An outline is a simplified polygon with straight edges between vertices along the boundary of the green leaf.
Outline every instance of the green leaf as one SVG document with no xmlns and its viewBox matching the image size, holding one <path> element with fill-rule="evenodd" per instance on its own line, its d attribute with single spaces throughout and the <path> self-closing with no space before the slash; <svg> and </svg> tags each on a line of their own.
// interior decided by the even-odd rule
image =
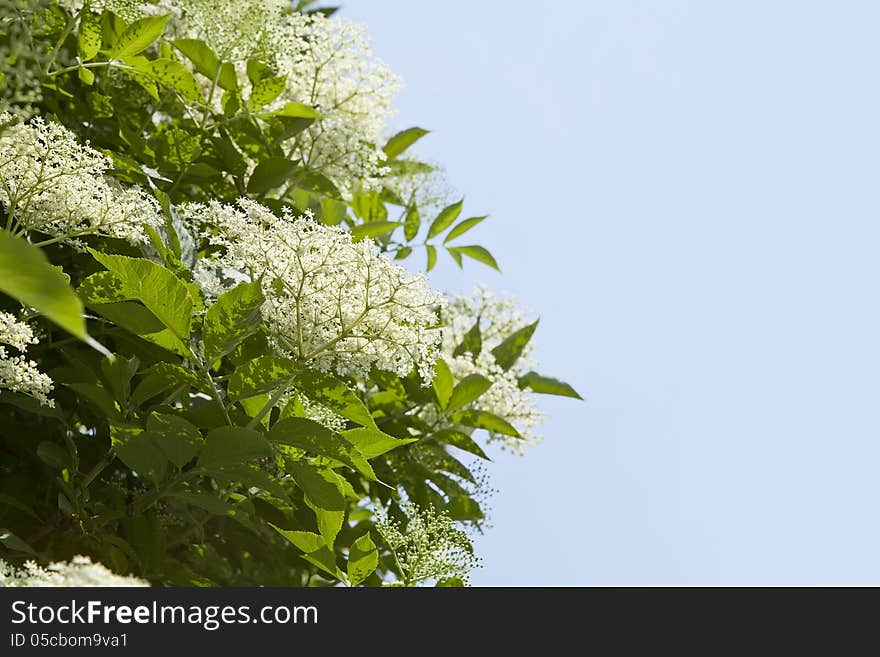
<svg viewBox="0 0 880 657">
<path fill-rule="evenodd" d="M 430 272 L 436 264 L 437 258 L 437 251 L 435 246 L 431 245 L 426 245 L 426 250 L 427 260 L 426 271 Z"/>
<path fill-rule="evenodd" d="M 188 345 L 194 309 L 201 305 L 201 300 L 195 297 L 191 288 L 178 278 L 169 270 L 148 260 L 117 255 L 110 255 L 89 249 L 93 256 L 120 280 L 122 294 L 142 302 L 165 326 L 169 328 L 185 349 Z"/>
<path fill-rule="evenodd" d="M 162 35 L 169 15 L 147 17 L 134 21 L 120 36 L 112 52 L 112 57 L 116 59 L 123 59 L 139 53 L 146 49 Z"/>
<path fill-rule="evenodd" d="M 260 115 L 262 119 L 271 116 L 290 118 L 319 119 L 325 117 L 312 107 L 295 101 L 289 101 L 282 108 Z"/>
<path fill-rule="evenodd" d="M 478 245 L 468 245 L 470 246 L 447 247 L 447 251 L 461 264 L 461 255 L 467 256 L 481 263 L 491 267 L 498 271 L 501 271 L 495 259 L 489 251 L 483 247 Z"/>
<path fill-rule="evenodd" d="M 53 442 L 47 441 L 43 441 L 38 444 L 36 452 L 38 457 L 45 463 L 51 467 L 59 470 L 71 467 L 71 458 L 68 450 Z"/>
<path fill-rule="evenodd" d="M 464 581 L 459 577 L 449 577 L 437 581 L 436 586 L 438 588 L 461 588 L 465 587 Z"/>
<path fill-rule="evenodd" d="M 246 73 L 252 85 L 255 85 L 263 79 L 273 77 L 274 73 L 270 67 L 256 60 L 249 60 L 246 64 Z"/>
<path fill-rule="evenodd" d="M 355 540 L 350 549 L 347 570 L 350 586 L 356 586 L 362 582 L 374 572 L 378 565 L 378 550 L 368 531 L 367 533 Z"/>
<path fill-rule="evenodd" d="M 459 431 L 448 429 L 443 429 L 432 434 L 435 439 L 444 443 L 466 451 L 486 460 L 491 460 L 477 443 L 468 435 Z"/>
<path fill-rule="evenodd" d="M 407 210 L 404 225 L 404 236 L 407 241 L 411 241 L 416 238 L 421 224 L 420 215 L 418 209 L 414 206 L 410 206 Z"/>
<path fill-rule="evenodd" d="M 211 467 L 204 471 L 210 476 L 237 483 L 247 488 L 255 487 L 267 492 L 282 500 L 289 501 L 289 494 L 281 483 L 257 464 L 250 463 Z"/>
<path fill-rule="evenodd" d="M 202 41 L 195 39 L 177 39 L 171 43 L 186 57 L 192 62 L 197 71 L 212 81 L 217 78 L 219 86 L 224 89 L 236 89 L 238 85 L 237 78 L 233 67 L 230 63 L 221 64 L 214 51 Z"/>
<path fill-rule="evenodd" d="M 269 440 L 275 442 L 300 448 L 312 453 L 339 461 L 353 468 L 371 480 L 376 480 L 376 476 L 363 454 L 350 442 L 337 432 L 331 430 L 316 422 L 305 418 L 293 417 L 287 417 L 276 422 L 269 432 Z"/>
<path fill-rule="evenodd" d="M 271 356 L 260 356 L 239 366 L 230 377 L 228 388 L 228 394 L 231 400 L 238 400 L 273 391 L 281 385 L 290 383 L 294 374 L 299 370 L 299 365 L 293 359 Z"/>
<path fill-rule="evenodd" d="M 475 217 L 466 219 L 460 222 L 448 232 L 444 240 L 444 244 L 445 244 L 458 237 L 478 225 L 488 217 L 488 215 L 486 216 Z"/>
<path fill-rule="evenodd" d="M 370 459 L 388 452 L 395 449 L 417 441 L 418 439 L 414 438 L 406 439 L 398 439 L 374 429 L 366 428 L 356 428 L 341 432 L 340 435 L 350 442 L 363 454 L 365 458 Z"/>
<path fill-rule="evenodd" d="M 448 410 L 453 411 L 458 409 L 472 402 L 478 398 L 493 385 L 491 380 L 479 374 L 470 374 L 464 378 L 456 385 L 448 402 Z"/>
<path fill-rule="evenodd" d="M 435 394 L 441 409 L 446 409 L 453 391 L 454 385 L 454 378 L 450 369 L 444 360 L 438 359 L 435 364 L 435 374 L 432 383 Z"/>
<path fill-rule="evenodd" d="M 299 487 L 303 490 L 306 503 L 315 512 L 319 531 L 328 546 L 332 546 L 343 522 L 346 503 L 341 488 L 338 474 L 327 468 L 317 468 L 308 464 L 299 462 L 289 462 L 287 468 Z"/>
<path fill-rule="evenodd" d="M 453 520 L 462 521 L 472 521 L 481 519 L 485 517 L 483 512 L 478 503 L 470 497 L 466 495 L 459 495 L 451 498 L 445 509 Z"/>
<path fill-rule="evenodd" d="M 90 11 L 88 7 L 84 7 L 81 14 L 80 23 L 77 40 L 78 53 L 81 61 L 86 62 L 94 58 L 101 49 L 102 39 L 101 19 L 100 14 L 96 14 Z"/>
<path fill-rule="evenodd" d="M 282 157 L 271 157 L 259 163 L 255 168 L 247 184 L 248 193 L 260 194 L 282 185 L 290 179 L 297 168 L 296 164 L 290 160 Z"/>
<path fill-rule="evenodd" d="M 344 574 L 337 568 L 335 554 L 326 544 L 322 536 L 311 532 L 283 530 L 275 525 L 271 525 L 275 530 L 304 553 L 303 558 L 338 580 L 344 580 Z"/>
<path fill-rule="evenodd" d="M 163 58 L 152 60 L 139 59 L 130 63 L 135 69 L 151 77 L 161 84 L 177 92 L 189 105 L 203 101 L 201 86 L 187 67 L 179 61 Z"/>
<path fill-rule="evenodd" d="M 62 328 L 79 338 L 92 343 L 86 332 L 82 303 L 67 282 L 67 277 L 57 268 L 52 266 L 41 250 L 19 237 L 15 237 L 4 231 L 0 231 L 0 290 L 18 300 L 24 305 L 34 307 L 42 314 Z"/>
<path fill-rule="evenodd" d="M 272 449 L 262 434 L 254 430 L 242 427 L 229 426 L 212 429 L 207 435 L 205 445 L 197 463 L 200 468 L 210 468 L 220 466 L 237 465 L 253 459 L 272 455 Z"/>
<path fill-rule="evenodd" d="M 538 326 L 539 320 L 538 320 L 514 332 L 506 338 L 492 350 L 496 362 L 503 370 L 508 370 L 517 362 Z"/>
<path fill-rule="evenodd" d="M 474 359 L 481 353 L 482 347 L 482 339 L 480 327 L 480 319 L 478 318 L 474 324 L 463 337 L 461 343 L 454 348 L 453 355 L 457 357 L 466 354 L 471 354 Z"/>
<path fill-rule="evenodd" d="M 429 229 L 427 237 L 429 239 L 439 234 L 452 224 L 453 221 L 458 217 L 461 212 L 463 204 L 463 199 L 458 202 L 451 204 L 443 209 L 438 215 L 432 223 Z"/>
<path fill-rule="evenodd" d="M 582 399 L 581 395 L 576 392 L 572 386 L 560 380 L 544 376 L 532 371 L 519 378 L 518 382 L 520 388 L 528 388 L 537 393 L 554 395 Z"/>
<path fill-rule="evenodd" d="M 518 438 L 522 437 L 516 429 L 508 422 L 504 419 L 485 411 L 475 410 L 464 410 L 454 414 L 452 417 L 452 421 L 458 424 L 486 430 L 496 433 Z"/>
<path fill-rule="evenodd" d="M 359 241 L 367 237 L 374 237 L 391 232 L 402 225 L 402 222 L 384 221 L 375 221 L 358 225 L 351 229 L 351 233 L 353 241 Z"/>
<path fill-rule="evenodd" d="M 147 421 L 147 431 L 151 436 L 153 441 L 174 465 L 181 468 L 192 460 L 202 449 L 204 441 L 198 428 L 183 418 L 169 414 L 152 413 Z"/>
<path fill-rule="evenodd" d="M 137 427 L 111 424 L 111 443 L 118 458 L 140 476 L 151 480 L 157 485 L 162 481 L 167 470 L 167 459 L 165 455 L 153 441 L 151 435 Z"/>
<path fill-rule="evenodd" d="M 9 530 L 4 528 L 0 528 L 0 543 L 8 549 L 29 554 L 34 556 L 38 556 L 36 552 L 23 540 Z"/>
<path fill-rule="evenodd" d="M 286 83 L 286 76 L 280 76 L 276 77 L 264 77 L 254 84 L 249 99 L 249 104 L 252 111 L 257 112 L 267 105 L 271 103 L 284 91 Z"/>
<path fill-rule="evenodd" d="M 108 357 L 102 359 L 100 365 L 106 386 L 113 394 L 115 398 L 123 408 L 127 405 L 130 398 L 130 381 L 137 372 L 140 365 L 139 359 L 133 356 L 130 360 L 120 356 L 112 358 Z"/>
<path fill-rule="evenodd" d="M 208 310 L 204 318 L 203 335 L 206 362 L 210 365 L 235 349 L 238 344 L 257 331 L 261 324 L 261 307 L 265 300 L 260 281 L 248 283 L 241 283 L 231 290 L 222 294 Z"/>
<path fill-rule="evenodd" d="M 383 149 L 388 159 L 395 158 L 401 154 L 413 144 L 424 136 L 430 131 L 417 127 L 413 127 L 399 132 L 390 138 Z"/>
<path fill-rule="evenodd" d="M 80 67 L 77 71 L 78 77 L 82 83 L 88 86 L 94 85 L 95 78 L 95 74 L 89 69 Z"/>
<path fill-rule="evenodd" d="M 304 393 L 313 401 L 317 402 L 333 411 L 337 414 L 356 423 L 369 428 L 377 429 L 375 421 L 367 408 L 355 392 L 350 389 L 342 380 L 330 374 L 311 369 L 301 368 L 297 373 L 294 382 L 295 387 Z"/>
</svg>

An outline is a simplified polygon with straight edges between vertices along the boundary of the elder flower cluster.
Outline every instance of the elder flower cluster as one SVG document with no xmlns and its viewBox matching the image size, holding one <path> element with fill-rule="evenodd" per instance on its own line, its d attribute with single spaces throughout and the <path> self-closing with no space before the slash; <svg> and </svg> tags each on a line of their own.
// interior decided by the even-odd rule
<svg viewBox="0 0 880 657">
<path fill-rule="evenodd" d="M 202 39 L 223 61 L 233 62 L 242 84 L 247 84 L 246 60 L 255 59 L 270 65 L 278 76 L 285 76 L 285 89 L 264 111 L 277 109 L 292 101 L 314 106 L 324 117 L 285 144 L 285 150 L 305 167 L 319 171 L 332 181 L 345 197 L 350 197 L 359 184 L 369 188 L 377 185 L 377 179 L 387 173 L 384 153 L 379 145 L 385 134 L 387 121 L 393 115 L 392 100 L 401 86 L 400 81 L 383 62 L 373 55 L 365 26 L 339 17 L 330 18 L 320 13 L 302 14 L 290 10 L 290 3 L 284 0 L 160 0 L 155 4 L 142 3 L 136 12 L 133 0 L 105 0 L 103 6 L 130 19 L 133 15 L 170 15 L 166 33 L 172 38 Z"/>
<path fill-rule="evenodd" d="M 4 112 L 0 117 L 0 201 L 7 213 L 6 229 L 18 233 L 36 231 L 53 236 L 45 242 L 68 241 L 87 235 L 100 235 L 124 239 L 134 244 L 146 243 L 145 225 L 157 226 L 161 223 L 159 206 L 153 198 L 137 187 L 124 189 L 105 174 L 112 166 L 109 159 L 87 145 L 80 144 L 74 134 L 61 125 L 35 117 L 25 123 L 15 123 L 15 117 Z"/>
<path fill-rule="evenodd" d="M 0 312 L 0 388 L 32 396 L 45 406 L 54 407 L 54 401 L 48 398 L 48 394 L 53 390 L 53 383 L 50 377 L 38 370 L 38 364 L 22 355 L 10 355 L 7 351 L 7 346 L 14 348 L 23 354 L 29 346 L 39 343 L 30 326 L 6 312 Z"/>
<path fill-rule="evenodd" d="M 76 556 L 69 562 L 55 562 L 44 568 L 32 561 L 27 562 L 19 569 L 0 559 L 0 587 L 149 587 L 149 582 L 136 578 L 117 575 L 99 563 L 93 563 L 88 557 Z"/>
<path fill-rule="evenodd" d="M 193 204 L 182 207 L 182 215 L 200 233 L 208 235 L 212 245 L 220 247 L 220 252 L 198 262 L 195 275 L 208 296 L 216 296 L 242 280 L 261 280 L 266 300 L 261 312 L 268 332 L 279 351 L 323 371 L 332 371 L 341 376 L 366 377 L 373 366 L 405 376 L 415 368 L 430 382 L 441 334 L 436 322 L 443 296 L 429 288 L 425 276 L 412 274 L 381 254 L 371 240 L 353 241 L 351 234 L 341 228 L 321 225 L 308 215 L 294 216 L 286 211 L 279 218 L 257 202 L 241 199 L 236 207 L 213 202 L 207 205 Z"/>
<path fill-rule="evenodd" d="M 413 586 L 421 582 L 457 578 L 466 583 L 469 571 L 481 566 L 480 559 L 474 555 L 471 542 L 466 533 L 458 527 L 448 514 L 431 506 L 423 508 L 412 502 L 408 502 L 401 506 L 409 521 L 405 525 L 387 516 L 380 516 L 376 523 L 376 528 L 386 542 L 402 575 L 403 585 Z"/>
<path fill-rule="evenodd" d="M 471 296 L 454 296 L 443 309 L 444 333 L 442 347 L 442 357 L 458 380 L 472 374 L 479 374 L 491 380 L 493 385 L 469 407 L 486 411 L 503 418 L 515 426 L 524 438 L 520 439 L 489 432 L 490 439 L 500 443 L 502 447 L 521 453 L 524 446 L 538 442 L 540 438 L 534 431 L 545 419 L 538 409 L 534 393 L 519 387 L 517 378 L 536 365 L 532 355 L 532 342 L 526 346 L 518 362 L 505 372 L 496 362 L 491 350 L 512 333 L 530 323 L 513 299 L 495 296 L 487 287 L 479 286 Z M 467 353 L 455 356 L 453 352 L 474 324 L 474 318 L 479 318 L 482 346 L 478 355 Z"/>
</svg>

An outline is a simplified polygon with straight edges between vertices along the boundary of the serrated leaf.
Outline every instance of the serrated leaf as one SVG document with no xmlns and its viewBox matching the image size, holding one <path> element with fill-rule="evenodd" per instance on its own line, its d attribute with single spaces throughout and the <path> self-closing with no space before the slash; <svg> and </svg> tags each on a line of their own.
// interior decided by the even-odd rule
<svg viewBox="0 0 880 657">
<path fill-rule="evenodd" d="M 470 245 L 466 246 L 446 247 L 448 251 L 461 267 L 461 255 L 466 256 L 500 271 L 500 269 L 494 257 L 488 250 L 481 246 L 477 245 Z"/>
<path fill-rule="evenodd" d="M 375 221 L 358 225 L 351 229 L 351 233 L 353 241 L 359 241 L 367 237 L 374 237 L 391 232 L 402 225 L 402 222 L 384 221 Z"/>
<path fill-rule="evenodd" d="M 257 431 L 242 427 L 229 426 L 212 429 L 207 435 L 204 447 L 197 463 L 198 467 L 205 468 L 218 467 L 242 464 L 250 460 L 271 455 L 273 451 L 266 439 Z"/>
<path fill-rule="evenodd" d="M 406 445 L 418 441 L 414 438 L 410 439 L 401 439 L 395 438 L 376 429 L 364 428 L 356 428 L 340 432 L 342 436 L 358 448 L 365 458 L 370 459 Z"/>
<path fill-rule="evenodd" d="M 192 460 L 201 450 L 204 444 L 204 440 L 198 428 L 183 418 L 174 415 L 154 413 L 147 419 L 147 431 L 151 436 L 154 442 L 174 465 L 181 468 Z"/>
<path fill-rule="evenodd" d="M 417 127 L 413 127 L 399 132 L 390 138 L 383 149 L 388 159 L 396 158 L 413 144 L 424 136 L 430 131 Z"/>
<path fill-rule="evenodd" d="M 325 542 L 328 546 L 332 546 L 343 522 L 346 503 L 341 488 L 338 475 L 328 468 L 318 468 L 306 463 L 296 462 L 289 462 L 287 468 L 297 484 L 303 491 L 306 504 L 315 512 L 319 531 Z"/>
<path fill-rule="evenodd" d="M 432 383 L 433 388 L 441 409 L 446 409 L 453 391 L 454 385 L 454 378 L 450 369 L 446 362 L 442 359 L 438 359 L 435 364 L 435 371 Z"/>
<path fill-rule="evenodd" d="M 270 116 L 290 118 L 319 119 L 325 117 L 312 107 L 295 101 L 290 101 L 279 109 L 260 115 L 262 119 Z"/>
<path fill-rule="evenodd" d="M 457 357 L 466 354 L 471 354 L 474 359 L 481 353 L 482 347 L 482 339 L 480 327 L 480 319 L 478 318 L 473 325 L 465 334 L 462 339 L 461 343 L 456 346 L 453 351 L 453 356 Z"/>
<path fill-rule="evenodd" d="M 435 246 L 431 245 L 426 245 L 426 250 L 427 260 L 426 271 L 430 272 L 436 264 L 437 258 L 437 251 Z"/>
<path fill-rule="evenodd" d="M 167 457 L 153 441 L 149 433 L 143 431 L 138 427 L 111 424 L 111 443 L 118 458 L 141 477 L 149 479 L 157 485 L 162 481 L 167 471 Z"/>
<path fill-rule="evenodd" d="M 486 411 L 476 410 L 466 410 L 455 413 L 451 418 L 454 423 L 481 429 L 517 438 L 522 437 L 516 429 L 506 420 Z"/>
<path fill-rule="evenodd" d="M 303 558 L 338 580 L 344 580 L 344 574 L 337 568 L 335 554 L 326 544 L 322 536 L 311 532 L 283 530 L 275 525 L 271 525 L 275 530 L 304 553 Z"/>
<path fill-rule="evenodd" d="M 504 370 L 508 370 L 517 362 L 531 338 L 538 325 L 539 320 L 536 321 L 516 331 L 503 340 L 499 345 L 492 349 L 492 353 L 495 358 L 496 363 Z"/>
<path fill-rule="evenodd" d="M 448 232 L 444 240 L 444 244 L 445 244 L 467 232 L 485 220 L 489 216 L 474 217 L 466 219 L 460 222 Z"/>
<path fill-rule="evenodd" d="M 368 531 L 367 533 L 355 540 L 350 549 L 347 570 L 350 586 L 356 586 L 362 582 L 374 572 L 378 565 L 378 550 Z"/>
<path fill-rule="evenodd" d="M 276 77 L 266 77 L 261 79 L 253 85 L 249 99 L 250 111 L 257 112 L 274 101 L 284 90 L 286 83 L 286 76 L 280 76 Z"/>
<path fill-rule="evenodd" d="M 176 91 L 188 103 L 193 104 L 203 101 L 201 87 L 189 69 L 179 61 L 168 59 L 145 60 L 139 57 L 132 65 L 137 70 L 151 77 L 164 86 Z"/>
<path fill-rule="evenodd" d="M 301 367 L 297 372 L 293 385 L 312 400 L 325 406 L 339 415 L 363 426 L 377 429 L 375 421 L 367 408 L 355 392 L 350 389 L 343 381 L 331 374 Z"/>
<path fill-rule="evenodd" d="M 528 388 L 537 393 L 568 397 L 574 398 L 582 400 L 583 398 L 573 387 L 564 382 L 554 378 L 544 376 L 532 371 L 519 378 L 518 382 L 520 388 Z"/>
<path fill-rule="evenodd" d="M 93 256 L 119 279 L 121 285 L 120 292 L 127 297 L 140 301 L 170 330 L 185 350 L 188 345 L 193 313 L 196 308 L 201 306 L 201 300 L 194 296 L 193 289 L 178 278 L 168 269 L 145 259 L 105 254 L 89 248 Z"/>
<path fill-rule="evenodd" d="M 68 278 L 57 268 L 51 265 L 41 250 L 19 237 L 15 237 L 4 231 L 0 231 L 0 290 L 16 299 L 26 306 L 31 306 L 66 331 L 83 340 L 93 342 L 87 335 L 82 303 L 68 284 Z"/>
<path fill-rule="evenodd" d="M 135 21 L 129 26 L 125 30 L 118 39 L 112 52 L 112 57 L 116 59 L 124 59 L 141 52 L 153 43 L 163 34 L 169 15 L 162 16 L 150 16 Z"/>
<path fill-rule="evenodd" d="M 363 454 L 351 443 L 338 433 L 329 429 L 318 423 L 305 418 L 293 417 L 287 417 L 275 423 L 269 433 L 269 440 L 275 442 L 300 448 L 312 453 L 339 461 L 353 468 L 371 480 L 376 480 L 376 476 Z"/>
<path fill-rule="evenodd" d="M 479 374 L 470 374 L 465 377 L 455 385 L 448 403 L 448 410 L 453 411 L 458 409 L 476 400 L 493 385 L 491 380 Z"/>
<path fill-rule="evenodd" d="M 407 241 L 412 241 L 417 236 L 421 223 L 419 211 L 415 206 L 410 206 L 407 210 L 404 223 L 404 235 Z"/>
<path fill-rule="evenodd" d="M 239 484 L 247 488 L 255 487 L 267 492 L 282 500 L 289 501 L 289 494 L 280 482 L 257 464 L 245 463 L 232 465 L 210 467 L 205 470 L 206 474 L 214 478 L 223 479 Z"/>
<path fill-rule="evenodd" d="M 177 49 L 192 62 L 198 72 L 213 81 L 216 77 L 219 86 L 224 89 L 237 89 L 238 84 L 236 74 L 231 64 L 221 62 L 211 48 L 202 41 L 195 39 L 178 39 L 171 42 Z"/>
<path fill-rule="evenodd" d="M 77 39 L 77 49 L 81 61 L 86 62 L 94 58 L 100 50 L 102 45 L 102 39 L 101 18 L 100 14 L 93 13 L 88 7 L 84 7 L 81 14 L 80 23 Z"/>
<path fill-rule="evenodd" d="M 463 199 L 444 208 L 433 221 L 429 229 L 427 237 L 429 239 L 439 234 L 451 225 L 454 220 L 458 217 L 461 212 L 463 204 Z"/>
<path fill-rule="evenodd" d="M 205 359 L 208 364 L 212 364 L 235 349 L 236 346 L 259 329 L 262 321 L 261 308 L 265 300 L 260 281 L 248 283 L 242 283 L 221 295 L 205 314 L 203 328 Z"/>
<path fill-rule="evenodd" d="M 289 159 L 281 157 L 270 157 L 257 165 L 252 173 L 247 185 L 248 193 L 260 194 L 282 185 L 288 181 L 297 169 L 297 165 Z"/>
<path fill-rule="evenodd" d="M 299 370 L 299 365 L 293 359 L 271 356 L 260 356 L 239 366 L 230 377 L 228 388 L 228 396 L 233 400 L 237 400 L 274 391 L 280 385 L 291 382 L 293 375 Z"/>
<path fill-rule="evenodd" d="M 436 440 L 463 450 L 487 460 L 491 460 L 485 453 L 481 447 L 468 435 L 459 431 L 448 429 L 444 429 L 431 434 Z"/>
</svg>

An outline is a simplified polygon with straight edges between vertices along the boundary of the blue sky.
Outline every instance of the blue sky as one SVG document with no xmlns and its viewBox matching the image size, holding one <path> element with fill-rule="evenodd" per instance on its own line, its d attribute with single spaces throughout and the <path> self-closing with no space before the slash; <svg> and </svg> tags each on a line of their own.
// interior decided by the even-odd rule
<svg viewBox="0 0 880 657">
<path fill-rule="evenodd" d="M 474 264 L 461 273 L 444 262 L 433 281 L 442 288 L 467 290 L 477 280 L 513 293 L 542 316 L 536 340 L 543 372 L 568 380 L 588 399 L 585 403 L 544 397 L 546 441 L 522 458 L 500 454 L 490 469 L 500 493 L 493 499 L 493 529 L 478 541 L 486 566 L 472 577 L 475 584 L 880 584 L 880 404 L 880 313 L 877 302 L 880 236 L 880 93 L 878 87 L 880 5 L 874 2 L 568 1 L 534 4 L 507 2 L 348 0 L 343 15 L 369 24 L 376 50 L 407 82 L 398 100 L 398 128 L 417 124 L 434 131 L 419 144 L 419 154 L 444 163 L 451 183 L 466 196 L 466 213 L 493 215 L 472 234 L 496 254 L 505 272 L 501 276 Z"/>
</svg>

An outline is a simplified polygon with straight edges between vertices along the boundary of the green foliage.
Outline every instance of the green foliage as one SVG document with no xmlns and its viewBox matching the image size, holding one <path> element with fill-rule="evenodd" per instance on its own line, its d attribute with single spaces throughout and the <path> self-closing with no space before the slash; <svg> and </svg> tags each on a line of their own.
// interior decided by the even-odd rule
<svg viewBox="0 0 880 657">
<path fill-rule="evenodd" d="M 458 586 L 465 582 L 459 572 L 413 537 L 439 535 L 466 554 L 470 543 L 452 525 L 481 527 L 479 476 L 455 456 L 487 460 L 486 434 L 521 438 L 513 419 L 494 414 L 485 400 L 499 389 L 493 378 L 456 369 L 457 358 L 485 356 L 480 316 L 458 345 L 436 361 L 432 382 L 414 369 L 406 377 L 374 367 L 367 375 L 340 374 L 333 366 L 283 354 L 265 316 L 278 270 L 259 278 L 245 264 L 215 297 L 202 283 L 203 265 L 218 248 L 218 225 L 194 226 L 183 219 L 185 204 L 233 203 L 242 197 L 259 201 L 278 215 L 312 213 L 317 223 L 345 229 L 355 241 L 372 240 L 380 252 L 401 262 L 424 249 L 426 271 L 436 267 L 440 249 L 461 266 L 465 257 L 498 270 L 496 259 L 483 246 L 453 243 L 483 223 L 485 215 L 461 219 L 465 202 L 427 204 L 417 192 L 397 193 L 404 183 L 435 171 L 409 152 L 428 131 L 414 126 L 373 147 L 386 157 L 387 173 L 374 180 L 340 180 L 323 161 L 303 158 L 301 145 L 334 128 L 331 107 L 287 93 L 291 82 L 271 58 L 234 61 L 204 40 L 177 33 L 168 15 L 126 21 L 109 10 L 72 12 L 49 0 L 0 0 L 5 22 L 0 40 L 0 110 L 57 121 L 111 160 L 113 184 L 124 190 L 140 189 L 155 198 L 160 221 L 143 225 L 141 242 L 87 233 L 72 235 L 22 229 L 0 193 L 0 233 L 0 311 L 32 324 L 40 342 L 27 355 L 54 381 L 53 407 L 0 385 L 0 559 L 55 561 L 79 554 L 160 585 L 380 585 L 393 581 Z M 579 398 L 566 383 L 519 368 L 537 321 L 499 341 L 490 354 L 523 390 Z M 420 564 L 441 564 L 446 570 L 415 573 L 403 555 Z M 379 510 L 393 519 L 395 541 L 382 532 Z"/>
</svg>

